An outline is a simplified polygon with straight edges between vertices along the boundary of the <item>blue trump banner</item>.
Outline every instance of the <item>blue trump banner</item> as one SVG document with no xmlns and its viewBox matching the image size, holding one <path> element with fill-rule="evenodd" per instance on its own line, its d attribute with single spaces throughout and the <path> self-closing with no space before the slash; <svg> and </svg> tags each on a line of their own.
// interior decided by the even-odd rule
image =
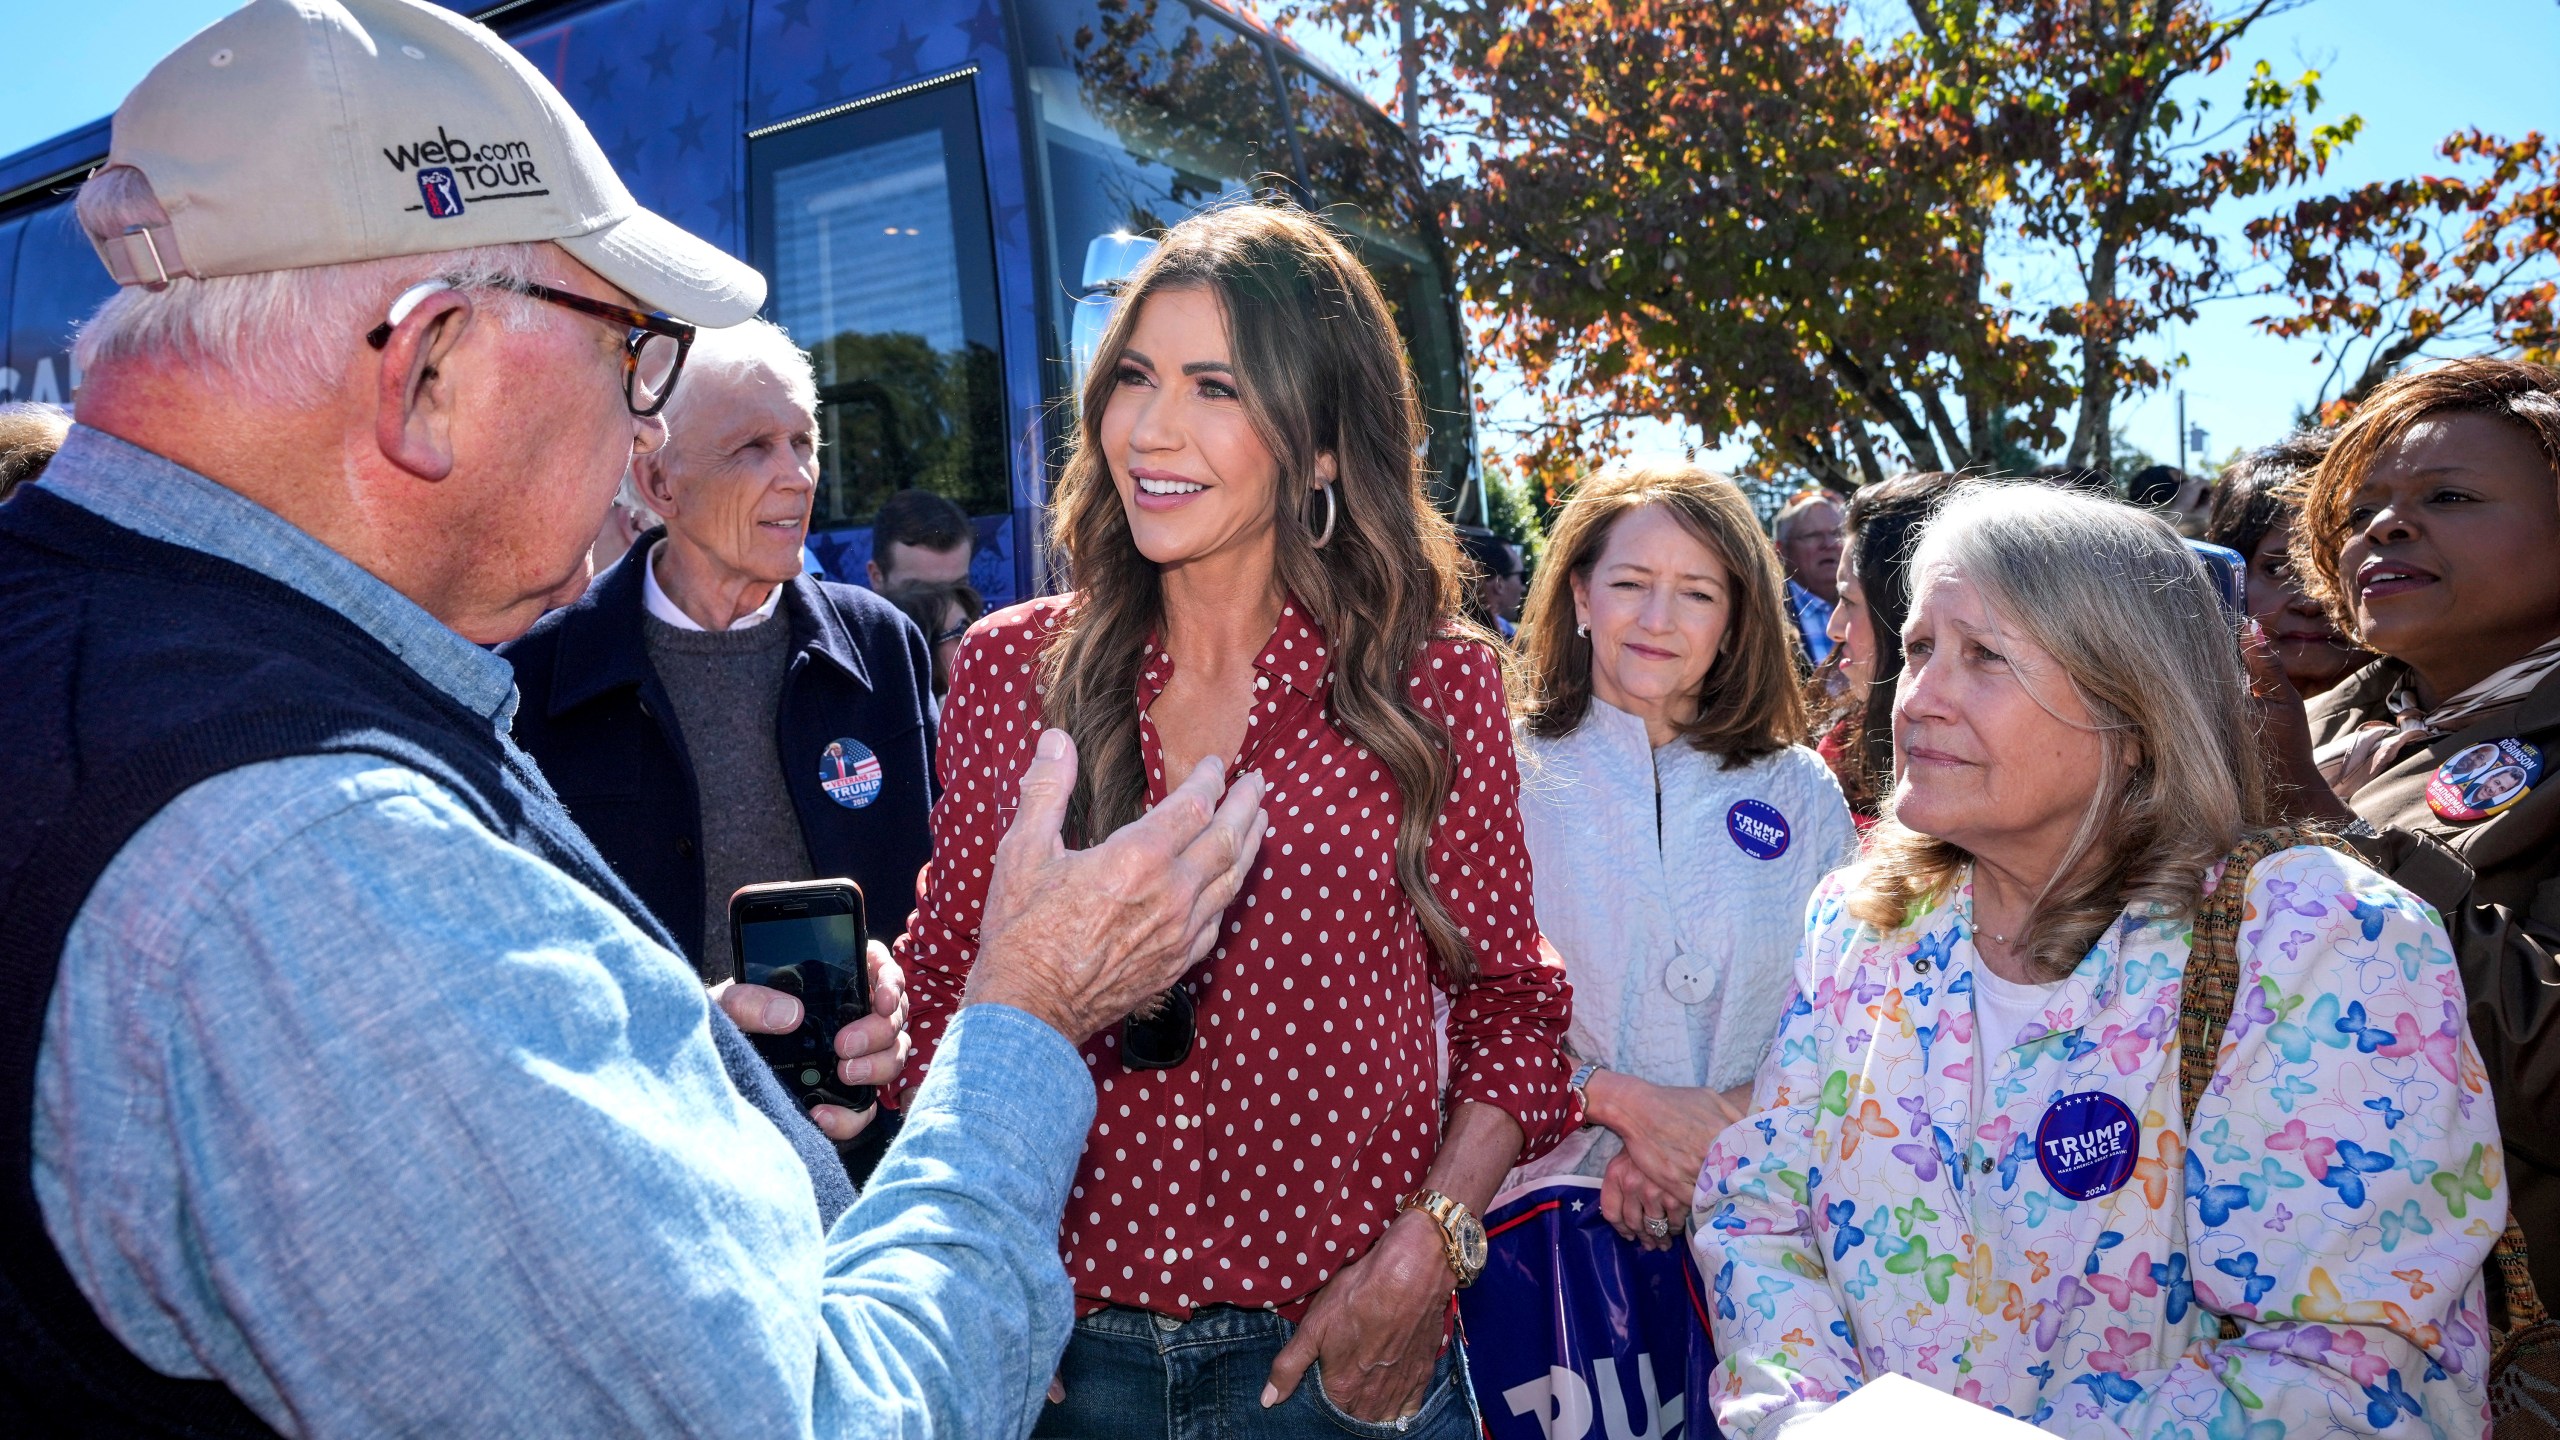
<svg viewBox="0 0 2560 1440">
<path fill-rule="evenodd" d="M 1701 1403 L 1714 1362 L 1703 1284 L 1685 1245 L 1651 1252 L 1621 1238 L 1601 1215 L 1599 1179 L 1567 1176 L 1524 1185 L 1498 1197 L 1486 1217 L 1489 1255 L 1480 1280 L 1460 1294 L 1469 1363 L 1488 1435 L 1494 1440 L 1712 1440 L 1719 1434 Z"/>
</svg>

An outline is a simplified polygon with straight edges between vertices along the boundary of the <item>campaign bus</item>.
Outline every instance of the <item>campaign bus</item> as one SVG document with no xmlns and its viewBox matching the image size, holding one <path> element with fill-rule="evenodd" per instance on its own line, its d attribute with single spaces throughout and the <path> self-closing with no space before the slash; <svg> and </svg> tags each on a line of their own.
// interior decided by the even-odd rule
<svg viewBox="0 0 2560 1440">
<path fill-rule="evenodd" d="M 1442 504 L 1479 508 L 1461 330 L 1442 248 L 1403 132 L 1375 107 L 1240 8 L 1210 0 L 519 0 L 460 8 L 498 29 L 569 98 L 640 202 L 755 264 L 771 281 L 767 313 L 811 352 L 819 378 L 822 442 L 810 550 L 834 577 L 858 582 L 870 553 L 870 521 L 887 495 L 912 486 L 950 497 L 974 518 L 980 543 L 972 580 L 997 605 L 1051 588 L 1039 553 L 1045 495 L 1068 432 L 1079 355 L 1089 354 L 1115 290 L 1163 228 L 1212 204 L 1278 189 L 1330 216 L 1382 284 L 1412 358 L 1430 429 L 1425 461 Z M 112 287 L 72 214 L 72 192 L 109 149 L 103 119 L 0 161 L 0 400 L 70 401 L 72 331 Z M 456 115 L 406 158 L 453 171 L 451 204 L 504 195 L 513 158 Z"/>
</svg>

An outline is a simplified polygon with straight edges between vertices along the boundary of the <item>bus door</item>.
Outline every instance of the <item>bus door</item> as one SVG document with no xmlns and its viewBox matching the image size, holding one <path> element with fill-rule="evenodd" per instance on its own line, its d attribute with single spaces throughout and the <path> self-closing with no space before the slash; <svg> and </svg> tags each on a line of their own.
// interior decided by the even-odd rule
<svg viewBox="0 0 2560 1440">
<path fill-rule="evenodd" d="M 871 552 L 870 524 L 882 501 L 900 489 L 919 488 L 948 497 L 977 520 L 979 544 L 970 579 L 993 607 L 1021 598 L 1014 550 L 1029 539 L 1015 534 L 994 256 L 972 68 L 933 83 L 903 88 L 749 133 L 750 259 L 770 280 L 769 315 L 813 356 L 820 397 L 820 474 L 811 525 L 810 547 L 833 576 L 858 583 Z"/>
</svg>

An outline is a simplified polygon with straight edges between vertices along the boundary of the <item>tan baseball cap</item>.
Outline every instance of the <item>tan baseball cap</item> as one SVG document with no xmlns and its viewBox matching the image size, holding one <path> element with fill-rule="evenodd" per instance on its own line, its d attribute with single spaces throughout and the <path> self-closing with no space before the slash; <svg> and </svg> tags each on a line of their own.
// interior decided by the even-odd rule
<svg viewBox="0 0 2560 1440">
<path fill-rule="evenodd" d="M 581 120 L 549 82 L 489 28 L 416 0 L 253 0 L 166 56 L 117 109 L 107 165 L 139 170 L 168 214 L 169 224 L 91 240 L 119 285 L 164 285 L 168 277 L 237 275 L 510 243 L 553 242 L 646 307 L 708 328 L 736 324 L 758 311 L 767 286 L 753 268 L 636 203 Z"/>
</svg>

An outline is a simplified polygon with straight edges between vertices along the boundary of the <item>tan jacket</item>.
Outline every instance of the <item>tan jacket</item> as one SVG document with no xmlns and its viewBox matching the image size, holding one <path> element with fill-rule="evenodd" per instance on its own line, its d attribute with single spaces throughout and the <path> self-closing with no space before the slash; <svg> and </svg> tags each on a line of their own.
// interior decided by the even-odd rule
<svg viewBox="0 0 2560 1440">
<path fill-rule="evenodd" d="M 2555 671 L 2519 702 L 2485 714 L 2477 723 L 2407 755 L 2348 799 L 2352 808 L 2384 836 L 2362 843 L 2371 864 L 2440 910 L 2469 998 L 2471 1028 L 2491 1077 L 2510 1170 L 2514 1207 L 2531 1251 L 2537 1286 L 2548 1300 L 2560 1297 L 2560 671 Z M 2439 766 L 2466 746 L 2514 737 L 2540 747 L 2547 768 L 2523 800 L 2482 822 L 2460 823 L 2439 819 L 2428 806 L 2424 787 Z M 2368 720 L 2388 719 L 2386 700 L 2401 671 L 2385 660 L 2361 670 L 2307 705 L 2314 744 L 2322 744 Z"/>
</svg>

